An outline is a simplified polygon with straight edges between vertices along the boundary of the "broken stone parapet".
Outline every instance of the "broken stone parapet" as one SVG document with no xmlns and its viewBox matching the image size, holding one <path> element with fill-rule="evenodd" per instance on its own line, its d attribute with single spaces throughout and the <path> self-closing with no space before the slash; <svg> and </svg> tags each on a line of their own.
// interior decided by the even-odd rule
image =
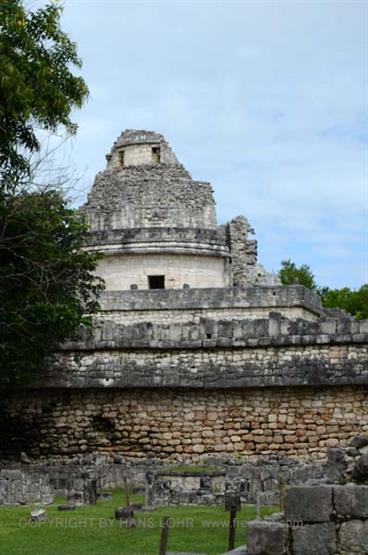
<svg viewBox="0 0 368 555">
<path fill-rule="evenodd" d="M 328 484 L 315 482 L 314 484 L 286 488 L 285 511 L 281 522 L 274 522 L 270 519 L 248 523 L 247 555 L 366 555 L 368 551 L 368 485 L 361 483 Z M 366 455 L 356 454 L 354 465 L 348 459 L 345 466 L 341 466 L 344 461 L 344 453 L 340 453 L 337 458 L 335 449 L 330 455 L 328 464 L 330 467 L 339 464 L 341 468 L 330 475 L 343 480 L 354 479 L 354 471 L 359 462 Z M 346 457 L 350 460 L 352 450 L 364 450 L 368 444 L 366 436 L 352 439 L 349 446 L 345 451 Z"/>
<path fill-rule="evenodd" d="M 53 489 L 49 481 L 48 475 L 45 473 L 34 471 L 30 468 L 24 471 L 15 469 L 14 470 L 5 468 L 0 470 L 0 505 L 20 505 L 37 502 L 47 504 L 51 503 L 53 499 Z"/>
<path fill-rule="evenodd" d="M 330 483 L 339 483 L 344 484 L 352 481 L 364 483 L 368 483 L 368 436 L 356 436 L 350 441 L 346 449 L 339 448 L 329 449 L 327 453 L 326 474 L 327 478 Z"/>
</svg>

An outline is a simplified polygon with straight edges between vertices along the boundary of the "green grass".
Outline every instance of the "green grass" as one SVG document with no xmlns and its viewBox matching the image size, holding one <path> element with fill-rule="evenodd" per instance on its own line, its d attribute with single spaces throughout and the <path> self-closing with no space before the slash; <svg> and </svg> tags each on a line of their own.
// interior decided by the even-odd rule
<svg viewBox="0 0 368 555">
<path fill-rule="evenodd" d="M 124 493 L 115 489 L 112 500 L 98 501 L 97 506 L 84 506 L 70 512 L 59 512 L 56 506 L 64 500 L 58 498 L 54 504 L 47 506 L 48 522 L 33 524 L 28 521 L 30 513 L 36 506 L 6 507 L 0 508 L 0 553 L 5 555 L 157 555 L 159 549 L 160 523 L 163 516 L 167 515 L 172 518 L 168 546 L 168 551 L 189 551 L 206 553 L 208 555 L 218 555 L 227 550 L 228 520 L 229 516 L 222 507 L 164 507 L 148 513 L 136 513 L 136 518 L 140 520 L 137 527 L 132 529 L 124 529 L 114 518 L 114 508 L 124 505 Z M 255 518 L 255 506 L 246 506 L 238 515 L 238 519 L 241 523 L 236 534 L 237 546 L 245 544 L 245 521 Z M 132 495 L 131 502 L 142 502 L 142 496 Z M 264 508 L 263 515 L 272 513 L 276 508 Z"/>
</svg>

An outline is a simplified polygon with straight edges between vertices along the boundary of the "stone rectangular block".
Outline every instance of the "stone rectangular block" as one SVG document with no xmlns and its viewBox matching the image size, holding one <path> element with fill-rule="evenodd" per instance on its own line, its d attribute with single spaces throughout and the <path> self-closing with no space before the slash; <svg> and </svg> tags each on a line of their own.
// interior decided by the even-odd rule
<svg viewBox="0 0 368 555">
<path fill-rule="evenodd" d="M 366 319 L 364 320 L 359 321 L 359 329 L 360 333 L 368 334 L 368 319 Z"/>
<path fill-rule="evenodd" d="M 335 334 L 336 332 L 337 323 L 336 319 L 332 318 L 328 319 L 324 320 L 326 321 L 321 321 L 320 325 L 321 331 L 321 333 L 326 334 Z"/>
<path fill-rule="evenodd" d="M 324 523 L 322 524 L 309 524 L 292 528 L 292 535 L 293 555 L 334 555 L 336 552 L 336 529 L 334 523 Z"/>
<path fill-rule="evenodd" d="M 340 538 L 340 552 L 344 555 L 366 555 L 368 552 L 368 520 L 363 521 L 361 520 L 352 520 L 347 522 L 342 523 L 339 536 Z"/>
<path fill-rule="evenodd" d="M 339 516 L 351 518 L 368 518 L 368 485 L 363 485 L 349 484 L 345 486 L 336 486 L 333 488 L 334 494 L 334 504 L 337 515 Z"/>
<path fill-rule="evenodd" d="M 285 517 L 286 521 L 297 522 L 328 522 L 333 512 L 332 497 L 332 487 L 320 485 L 322 486 L 300 486 L 288 487 L 286 491 L 285 502 Z"/>
<path fill-rule="evenodd" d="M 248 555 L 284 555 L 287 553 L 288 533 L 288 526 L 284 523 L 268 521 L 255 520 L 248 523 L 247 528 L 247 543 Z"/>
<path fill-rule="evenodd" d="M 227 552 L 222 555 L 249 555 L 246 544 L 245 546 L 241 546 L 233 550 Z"/>
</svg>

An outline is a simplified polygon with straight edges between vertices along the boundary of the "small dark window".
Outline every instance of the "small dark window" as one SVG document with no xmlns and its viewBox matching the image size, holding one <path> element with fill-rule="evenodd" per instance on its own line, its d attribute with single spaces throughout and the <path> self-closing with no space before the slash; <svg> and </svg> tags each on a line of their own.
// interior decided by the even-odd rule
<svg viewBox="0 0 368 555">
<path fill-rule="evenodd" d="M 119 156 L 120 162 L 121 167 L 124 167 L 125 161 L 125 152 L 126 151 L 122 150 L 119 152 Z"/>
<path fill-rule="evenodd" d="M 160 147 L 152 147 L 152 161 L 155 163 L 160 163 Z"/>
<path fill-rule="evenodd" d="M 148 276 L 149 289 L 164 289 L 165 287 L 165 276 L 163 275 L 151 275 L 153 276 Z"/>
</svg>

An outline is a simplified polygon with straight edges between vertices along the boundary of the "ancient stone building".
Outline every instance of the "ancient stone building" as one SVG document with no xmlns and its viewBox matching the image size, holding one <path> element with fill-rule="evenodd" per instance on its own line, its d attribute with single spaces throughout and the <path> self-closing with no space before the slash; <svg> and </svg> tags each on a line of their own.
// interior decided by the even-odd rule
<svg viewBox="0 0 368 555">
<path fill-rule="evenodd" d="M 127 130 L 119 137 L 107 158 L 107 168 L 98 175 L 82 211 L 88 216 L 91 230 L 87 247 L 105 253 L 97 272 L 107 281 L 93 329 L 61 345 L 42 380 L 33 388 L 9 392 L 0 399 L 1 414 L 0 431 L 1 457 L 5 460 L 18 457 L 23 450 L 32 460 L 70 460 L 82 454 L 97 452 L 140 461 L 155 459 L 169 461 L 207 459 L 255 460 L 272 456 L 301 460 L 323 458 L 326 446 L 344 445 L 356 433 L 368 432 L 368 321 L 357 322 L 342 313 L 324 310 L 317 295 L 301 286 L 282 286 L 257 263 L 257 246 L 246 218 L 239 217 L 222 226 L 217 225 L 212 189 L 208 183 L 193 181 L 161 135 L 152 132 Z"/>
<path fill-rule="evenodd" d="M 162 135 L 152 132 L 127 130 L 118 138 L 107 158 L 107 167 L 105 171 L 97 175 L 93 188 L 83 209 L 89 220 L 91 230 L 89 248 L 102 251 L 105 255 L 98 272 L 105 280 L 107 290 L 206 288 L 220 288 L 257 283 L 268 284 L 276 279 L 267 275 L 257 263 L 257 241 L 247 239 L 252 230 L 244 217 L 237 218 L 224 226 L 217 226 L 213 193 L 210 183 L 194 181 L 186 170 L 178 161 Z"/>
</svg>

